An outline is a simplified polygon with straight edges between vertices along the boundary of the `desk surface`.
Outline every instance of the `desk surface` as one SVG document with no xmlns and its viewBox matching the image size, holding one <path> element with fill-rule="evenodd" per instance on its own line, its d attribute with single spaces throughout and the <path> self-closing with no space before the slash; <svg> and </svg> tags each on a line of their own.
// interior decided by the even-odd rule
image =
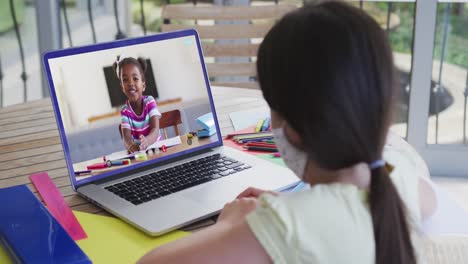
<svg viewBox="0 0 468 264">
<path fill-rule="evenodd" d="M 30 182 L 28 176 L 35 173 L 47 172 L 53 180 L 72 209 L 92 213 L 109 215 L 101 209 L 91 204 L 76 194 L 71 187 L 65 162 L 61 143 L 51 102 L 49 98 L 6 107 L 0 110 L 0 188 L 23 184 L 27 184 L 30 189 L 36 193 L 36 191 Z M 228 114 L 233 112 L 247 110 L 260 107 L 265 107 L 266 103 L 262 97 L 261 91 L 248 89 L 237 88 L 211 87 L 222 134 L 226 134 L 234 131 Z"/>
</svg>

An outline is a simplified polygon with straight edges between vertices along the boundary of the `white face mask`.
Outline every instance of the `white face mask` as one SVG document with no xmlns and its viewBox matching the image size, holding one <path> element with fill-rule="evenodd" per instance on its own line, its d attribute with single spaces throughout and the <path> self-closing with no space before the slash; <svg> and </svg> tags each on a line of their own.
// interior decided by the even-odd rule
<svg viewBox="0 0 468 264">
<path fill-rule="evenodd" d="M 303 181 L 304 172 L 308 159 L 307 153 L 297 148 L 290 143 L 286 137 L 283 126 L 282 128 L 277 128 L 271 129 L 274 135 L 274 139 L 280 153 L 287 166 Z"/>
</svg>

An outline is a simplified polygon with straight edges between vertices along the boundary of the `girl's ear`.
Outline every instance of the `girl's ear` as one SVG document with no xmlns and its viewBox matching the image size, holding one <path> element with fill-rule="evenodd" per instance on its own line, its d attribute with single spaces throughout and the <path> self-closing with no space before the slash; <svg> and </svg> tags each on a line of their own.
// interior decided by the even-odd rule
<svg viewBox="0 0 468 264">
<path fill-rule="evenodd" d="M 142 91 L 145 91 L 146 89 L 146 82 L 144 82 L 146 81 L 142 82 L 143 88 L 142 86 Z"/>
</svg>

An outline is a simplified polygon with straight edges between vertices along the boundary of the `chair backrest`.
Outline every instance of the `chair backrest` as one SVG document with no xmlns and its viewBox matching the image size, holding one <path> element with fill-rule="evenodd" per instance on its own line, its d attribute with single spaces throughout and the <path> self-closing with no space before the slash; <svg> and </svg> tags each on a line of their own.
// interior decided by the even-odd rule
<svg viewBox="0 0 468 264">
<path fill-rule="evenodd" d="M 178 127 L 179 124 L 182 124 L 182 120 L 180 111 L 176 109 L 176 110 L 169 111 L 167 112 L 163 112 L 159 122 L 160 129 L 163 131 L 164 136 L 167 140 L 167 133 L 166 128 L 171 127 L 173 127 L 176 135 L 180 135 Z"/>
<path fill-rule="evenodd" d="M 165 24 L 162 25 L 162 32 L 192 28 L 196 29 L 200 37 L 205 58 L 214 58 L 214 63 L 207 63 L 207 70 L 213 85 L 241 87 L 248 88 L 259 88 L 256 79 L 256 74 L 255 59 L 260 42 L 275 22 L 285 14 L 290 11 L 294 10 L 297 6 L 290 4 L 276 4 L 256 6 L 199 6 L 175 4 L 169 4 L 163 7 L 162 16 Z M 236 82 L 220 82 L 212 79 L 223 76 L 226 77 L 237 76 L 241 76 L 248 77 L 248 81 Z M 236 63 L 217 63 L 216 58 L 239 57 L 247 58 L 246 62 Z M 225 21 L 242 21 L 245 23 L 239 24 L 226 24 Z M 235 42 L 227 43 L 223 40 L 244 40 Z M 187 24 L 187 20 L 196 21 L 192 25 Z M 174 23 L 174 20 L 181 21 L 186 24 Z"/>
</svg>

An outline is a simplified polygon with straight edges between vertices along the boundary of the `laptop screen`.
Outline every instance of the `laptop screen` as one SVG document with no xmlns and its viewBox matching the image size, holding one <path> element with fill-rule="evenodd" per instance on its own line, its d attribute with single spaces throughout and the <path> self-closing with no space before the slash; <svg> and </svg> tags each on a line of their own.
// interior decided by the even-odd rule
<svg viewBox="0 0 468 264">
<path fill-rule="evenodd" d="M 198 38 L 194 30 L 182 31 L 64 50 L 56 51 L 45 54 L 44 60 L 51 90 L 51 96 L 56 114 L 68 169 L 74 187 L 96 180 L 126 172 L 162 161 L 204 149 L 222 145 L 221 137 Z"/>
</svg>

